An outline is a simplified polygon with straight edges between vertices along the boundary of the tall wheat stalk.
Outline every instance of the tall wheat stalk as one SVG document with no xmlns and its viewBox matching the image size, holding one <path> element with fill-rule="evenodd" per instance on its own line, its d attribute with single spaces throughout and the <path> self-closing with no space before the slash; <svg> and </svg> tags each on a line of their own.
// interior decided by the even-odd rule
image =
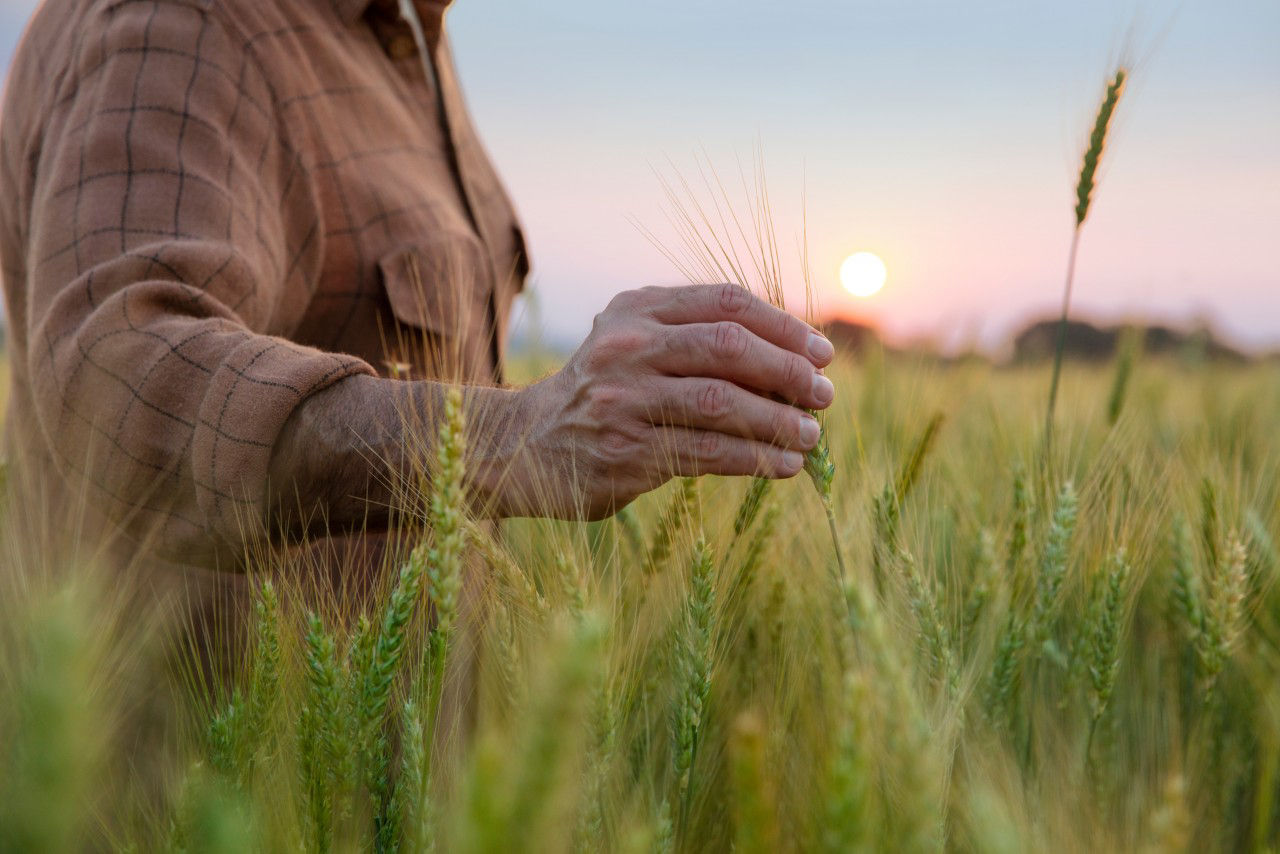
<svg viewBox="0 0 1280 854">
<path fill-rule="evenodd" d="M 766 182 L 762 156 L 758 152 L 752 177 L 741 174 L 747 214 L 741 216 L 719 175 L 709 163 L 699 164 L 700 190 L 678 173 L 674 183 L 658 176 L 668 201 L 668 217 L 682 245 L 679 249 L 666 245 L 643 225 L 637 225 L 643 234 L 692 283 L 731 282 L 753 292 L 779 308 L 786 310 L 783 263 L 774 222 L 773 208 Z M 804 457 L 804 470 L 809 476 L 822 503 L 836 555 L 836 567 L 831 574 L 835 591 L 843 590 L 848 576 L 834 505 L 832 490 L 835 473 L 824 416 L 811 412 L 820 422 L 819 442 Z M 800 277 L 805 291 L 805 321 L 814 322 L 814 290 L 809 256 L 806 218 L 800 239 Z"/>
<path fill-rule="evenodd" d="M 673 767 L 676 787 L 675 794 L 679 806 L 676 826 L 677 838 L 684 839 L 689 817 L 693 793 L 693 772 L 700 740 L 706 725 L 706 708 L 710 694 L 712 667 L 712 626 L 715 604 L 714 557 L 705 540 L 700 539 L 695 548 L 690 574 L 690 585 L 681 628 L 673 658 L 674 669 L 677 677 L 676 702 L 672 712 Z"/>
<path fill-rule="evenodd" d="M 1060 320 L 1058 330 L 1046 418 L 1045 435 L 1046 449 L 1051 443 L 1056 400 L 1066 340 L 1068 316 L 1081 231 L 1089 211 L 1096 182 L 1096 174 L 1105 146 L 1114 113 L 1127 81 L 1128 71 L 1121 66 L 1115 72 L 1107 86 L 1084 154 L 1076 191 L 1075 222 L 1069 251 Z"/>
</svg>

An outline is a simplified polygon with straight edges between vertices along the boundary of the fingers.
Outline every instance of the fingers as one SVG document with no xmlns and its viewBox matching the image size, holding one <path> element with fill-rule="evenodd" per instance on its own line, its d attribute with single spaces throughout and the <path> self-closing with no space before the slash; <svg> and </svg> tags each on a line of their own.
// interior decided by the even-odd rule
<svg viewBox="0 0 1280 854">
<path fill-rule="evenodd" d="M 817 420 L 803 410 L 759 396 L 722 379 L 667 378 L 657 384 L 648 415 L 649 422 L 655 425 L 679 426 L 714 431 L 803 452 L 812 449 L 818 442 L 820 430 Z"/>
<path fill-rule="evenodd" d="M 785 400 L 811 409 L 824 409 L 834 400 L 834 387 L 828 379 L 817 371 L 811 361 L 760 338 L 741 325 L 730 321 L 715 323 L 694 323 L 664 328 L 653 363 L 654 367 L 667 374 L 682 377 L 706 377 L 724 380 L 779 396 Z"/>
<path fill-rule="evenodd" d="M 704 475 L 737 476 L 755 476 L 775 478 L 789 478 L 800 472 L 803 466 L 803 456 L 801 452 L 719 432 L 681 427 L 659 428 L 657 450 L 666 477 L 692 477 Z"/>
<path fill-rule="evenodd" d="M 656 319 L 667 324 L 715 323 L 721 321 L 733 321 L 769 343 L 805 357 L 816 367 L 826 367 L 834 357 L 834 348 L 828 340 L 810 326 L 787 312 L 753 295 L 744 288 L 733 284 L 714 285 L 696 285 L 673 288 L 655 288 L 651 312 Z"/>
</svg>

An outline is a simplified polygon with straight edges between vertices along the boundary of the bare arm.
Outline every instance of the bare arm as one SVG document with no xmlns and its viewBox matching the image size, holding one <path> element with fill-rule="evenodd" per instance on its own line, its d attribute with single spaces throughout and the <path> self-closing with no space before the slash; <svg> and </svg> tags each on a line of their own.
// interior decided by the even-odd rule
<svg viewBox="0 0 1280 854">
<path fill-rule="evenodd" d="M 392 509 L 404 498 L 404 489 L 428 472 L 435 435 L 435 414 L 442 411 L 445 385 L 427 381 L 410 382 L 355 375 L 315 395 L 292 413 L 273 451 L 269 476 L 272 489 L 273 527 L 291 538 L 359 528 L 378 529 L 388 525 Z M 516 390 L 468 386 L 465 402 L 469 423 L 468 435 L 472 496 L 478 514 L 493 515 L 494 494 L 479 477 L 484 471 L 499 471 L 512 465 L 516 456 L 518 431 L 513 426 L 526 399 Z"/>
<path fill-rule="evenodd" d="M 830 405 L 835 391 L 820 371 L 833 357 L 832 345 L 806 324 L 731 285 L 645 289 L 621 294 L 597 317 L 592 333 L 560 372 L 522 390 L 471 387 L 466 392 L 469 485 L 477 512 L 494 516 L 546 516 L 577 519 L 599 519 L 674 476 L 707 474 L 791 477 L 801 470 L 803 453 L 817 444 L 818 424 L 793 404 L 818 410 Z M 439 412 L 443 386 L 429 382 L 401 382 L 356 375 L 312 397 L 289 419 L 273 454 L 271 473 L 284 529 L 302 534 L 321 522 L 333 528 L 386 523 L 396 484 L 415 468 L 414 455 L 430 454 L 432 413 Z M 322 509 L 325 518 L 308 516 Z"/>
</svg>

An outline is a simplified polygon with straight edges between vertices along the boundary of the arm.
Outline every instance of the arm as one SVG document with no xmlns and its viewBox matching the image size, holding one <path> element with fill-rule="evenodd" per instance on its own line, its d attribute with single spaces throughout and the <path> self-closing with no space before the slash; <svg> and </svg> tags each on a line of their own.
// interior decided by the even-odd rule
<svg viewBox="0 0 1280 854">
<path fill-rule="evenodd" d="M 124 529 L 175 559 L 210 565 L 233 561 L 256 538 L 380 523 L 394 495 L 394 475 L 407 473 L 431 436 L 439 386 L 377 379 L 359 360 L 311 350 L 271 336 L 293 295 L 306 291 L 309 207 L 269 112 L 271 90 L 206 12 L 178 4 L 125 3 L 112 7 L 61 86 L 65 96 L 47 128 L 33 207 L 30 340 L 37 415 L 66 479 Z M 814 370 L 830 359 L 829 344 L 811 352 L 809 327 L 733 287 L 642 290 L 620 296 L 602 313 L 591 336 L 562 372 L 525 390 L 469 389 L 472 495 L 484 514 L 598 518 L 675 475 L 702 473 L 792 475 L 817 434 L 811 419 L 771 395 L 812 407 L 827 405 L 830 387 Z"/>
<path fill-rule="evenodd" d="M 296 408 L 336 382 L 373 371 L 359 360 L 295 345 L 270 333 L 285 334 L 319 256 L 309 230 L 317 226 L 305 183 L 291 173 L 296 164 L 276 125 L 270 88 L 250 60 L 207 11 L 178 3 L 123 2 L 96 13 L 86 22 L 83 43 L 58 88 L 59 98 L 43 134 L 27 245 L 29 304 L 27 336 L 36 417 L 71 495 L 81 495 L 119 528 L 171 559 L 210 566 L 233 564 L 248 543 L 268 535 L 267 468 L 281 429 Z"/>
<path fill-rule="evenodd" d="M 832 345 L 805 323 L 731 285 L 644 289 L 619 295 L 597 319 L 592 333 L 562 371 L 526 389 L 468 388 L 466 394 L 469 485 L 477 512 L 493 516 L 549 516 L 574 519 L 599 519 L 674 476 L 710 474 L 791 477 L 802 469 L 802 454 L 818 442 L 818 424 L 793 404 L 820 410 L 831 403 L 835 390 L 819 370 L 833 358 Z M 428 455 L 434 433 L 432 413 L 440 411 L 443 387 L 431 382 L 408 383 L 354 376 L 310 398 L 289 420 L 273 458 L 272 472 L 291 531 L 306 531 L 311 524 L 345 525 L 383 521 L 399 486 L 414 470 L 414 455 Z M 319 505 L 331 513 L 323 522 L 305 515 Z"/>
</svg>

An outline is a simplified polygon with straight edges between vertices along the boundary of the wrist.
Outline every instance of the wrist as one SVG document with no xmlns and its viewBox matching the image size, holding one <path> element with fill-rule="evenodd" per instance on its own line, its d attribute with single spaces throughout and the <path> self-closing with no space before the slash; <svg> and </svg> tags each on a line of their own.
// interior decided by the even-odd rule
<svg viewBox="0 0 1280 854">
<path fill-rule="evenodd" d="M 472 513 L 479 518 L 503 518 L 513 515 L 509 494 L 511 478 L 515 473 L 519 448 L 518 425 L 524 422 L 527 404 L 522 390 L 477 387 L 464 389 L 464 401 L 467 494 Z"/>
<path fill-rule="evenodd" d="M 388 479 L 380 465 L 397 462 L 389 452 L 399 446 L 396 388 L 387 381 L 363 374 L 343 379 L 303 401 L 294 411 L 277 437 L 268 472 L 270 525 L 288 536 L 307 536 L 360 527 L 378 528 L 385 524 L 389 502 Z"/>
<path fill-rule="evenodd" d="M 557 474 L 553 471 L 558 457 L 554 442 L 554 429 L 558 415 L 564 408 L 561 391 L 563 384 L 558 373 L 538 383 L 515 390 L 483 389 L 468 412 L 468 477 L 473 507 L 479 516 L 494 518 L 557 515 L 553 503 Z"/>
</svg>

